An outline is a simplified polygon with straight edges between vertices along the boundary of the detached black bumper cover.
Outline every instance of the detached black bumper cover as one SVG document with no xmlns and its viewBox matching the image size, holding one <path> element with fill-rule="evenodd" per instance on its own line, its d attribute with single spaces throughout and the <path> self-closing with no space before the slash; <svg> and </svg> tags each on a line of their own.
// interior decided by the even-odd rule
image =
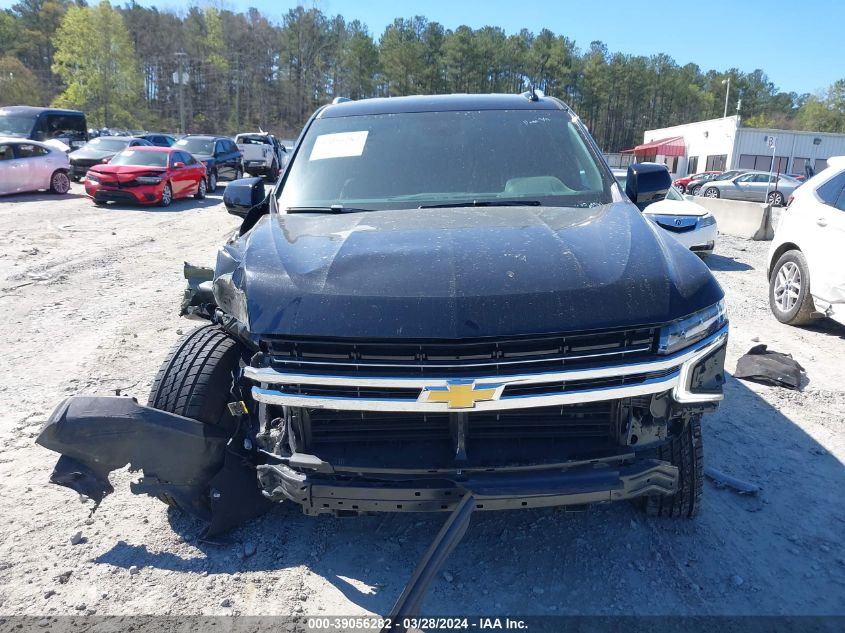
<svg viewBox="0 0 845 633">
<path fill-rule="evenodd" d="M 36 441 L 39 445 L 62 454 L 51 476 L 51 482 L 68 487 L 99 502 L 114 490 L 108 479 L 109 472 L 129 465 L 132 470 L 143 470 L 144 478 L 130 486 L 133 493 L 170 497 L 183 509 L 208 523 L 207 535 L 223 532 L 265 511 L 269 504 L 261 495 L 257 487 L 254 467 L 230 439 L 230 433 L 194 420 L 142 405 L 129 398 L 75 396 L 65 399 L 52 413 Z"/>
</svg>

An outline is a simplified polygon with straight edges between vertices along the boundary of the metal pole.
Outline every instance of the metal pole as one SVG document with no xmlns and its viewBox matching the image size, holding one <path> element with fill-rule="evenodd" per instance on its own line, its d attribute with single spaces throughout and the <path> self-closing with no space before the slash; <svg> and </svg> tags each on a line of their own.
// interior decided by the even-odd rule
<svg viewBox="0 0 845 633">
<path fill-rule="evenodd" d="M 730 86 L 730 76 L 726 79 L 727 85 L 725 101 L 725 102 L 723 118 L 727 117 L 728 102 L 729 98 Z"/>
<path fill-rule="evenodd" d="M 178 68 L 179 90 L 179 106 L 180 128 L 180 133 L 184 134 L 186 133 L 184 111 L 184 80 L 183 59 L 186 53 L 182 52 L 178 52 L 176 55 L 179 61 Z"/>
<path fill-rule="evenodd" d="M 772 136 L 772 159 L 770 165 L 769 179 L 768 177 L 766 194 L 764 199 L 764 203 L 768 203 L 768 199 L 770 190 L 775 157 L 776 149 L 776 139 Z"/>
</svg>

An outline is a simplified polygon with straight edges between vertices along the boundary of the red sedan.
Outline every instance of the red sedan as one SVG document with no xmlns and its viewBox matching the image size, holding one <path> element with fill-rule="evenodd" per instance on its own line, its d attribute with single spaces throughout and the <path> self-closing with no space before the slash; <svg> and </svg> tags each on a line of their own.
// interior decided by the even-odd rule
<svg viewBox="0 0 845 633">
<path fill-rule="evenodd" d="M 673 181 L 673 185 L 682 193 L 686 193 L 686 188 L 692 180 L 705 179 L 713 179 L 711 178 L 723 172 L 720 171 L 705 171 L 680 178 Z"/>
<path fill-rule="evenodd" d="M 203 199 L 206 194 L 206 167 L 189 153 L 177 149 L 161 147 L 132 147 L 115 155 L 108 163 L 94 166 L 87 172 L 84 182 L 86 192 L 96 204 L 104 204 L 109 201 L 159 205 L 167 208 L 175 198 L 192 196 L 197 199 Z"/>
</svg>

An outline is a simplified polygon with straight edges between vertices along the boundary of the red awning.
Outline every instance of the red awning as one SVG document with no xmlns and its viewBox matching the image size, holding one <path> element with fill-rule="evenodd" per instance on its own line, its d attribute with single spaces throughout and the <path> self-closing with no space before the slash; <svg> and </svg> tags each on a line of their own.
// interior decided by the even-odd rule
<svg viewBox="0 0 845 633">
<path fill-rule="evenodd" d="M 638 156 L 662 155 L 665 156 L 683 156 L 685 153 L 685 144 L 682 136 L 677 136 L 653 141 L 639 145 L 632 149 L 624 150 L 624 153 L 633 153 Z"/>
</svg>

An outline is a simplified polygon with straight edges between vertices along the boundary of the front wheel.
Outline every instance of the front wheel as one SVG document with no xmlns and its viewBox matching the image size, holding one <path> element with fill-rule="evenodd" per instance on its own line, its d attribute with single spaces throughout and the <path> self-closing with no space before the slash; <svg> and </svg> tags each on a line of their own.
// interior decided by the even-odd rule
<svg viewBox="0 0 845 633">
<path fill-rule="evenodd" d="M 66 171 L 58 170 L 52 174 L 50 181 L 50 191 L 53 193 L 62 195 L 68 193 L 70 186 L 70 180 Z"/>
<path fill-rule="evenodd" d="M 677 186 L 676 184 L 676 188 L 681 194 L 685 194 L 686 192 L 686 187 L 682 184 L 678 184 Z"/>
<path fill-rule="evenodd" d="M 797 250 L 790 250 L 783 254 L 778 260 L 773 269 L 769 287 L 769 298 L 770 308 L 775 317 L 781 322 L 790 325 L 805 325 L 811 323 L 814 319 L 815 308 L 810 289 L 810 275 L 806 259 L 802 252 Z"/>
<path fill-rule="evenodd" d="M 227 406 L 232 397 L 230 392 L 242 352 L 241 345 L 217 326 L 209 325 L 191 331 L 178 340 L 161 366 L 155 378 L 148 403 L 151 407 L 197 420 L 207 425 L 220 427 L 233 432 L 237 422 L 231 415 Z M 159 499 L 171 506 L 177 506 L 176 501 L 167 495 L 161 495 Z"/>
<path fill-rule="evenodd" d="M 159 201 L 159 205 L 163 207 L 168 207 L 172 203 L 173 197 L 172 188 L 170 184 L 166 182 Z"/>
<path fill-rule="evenodd" d="M 204 199 L 206 196 L 207 186 L 206 182 L 204 178 L 200 178 L 197 186 L 197 190 L 194 196 L 195 199 L 200 200 Z"/>
<path fill-rule="evenodd" d="M 704 192 L 704 196 L 708 198 L 715 199 L 720 198 L 720 193 L 718 189 L 714 187 L 708 187 Z"/>
<path fill-rule="evenodd" d="M 645 497 L 642 501 L 642 507 L 649 516 L 692 518 L 698 514 L 703 494 L 703 448 L 699 415 L 690 419 L 681 433 L 656 449 L 654 457 L 677 466 L 679 473 L 678 489 L 673 496 L 658 495 Z"/>
<path fill-rule="evenodd" d="M 689 193 L 694 196 L 698 196 L 701 190 L 702 185 L 695 185 Z"/>
<path fill-rule="evenodd" d="M 784 201 L 784 197 L 782 193 L 778 191 L 773 191 L 775 192 L 770 192 L 767 198 L 767 203 L 773 206 L 783 206 Z"/>
</svg>

